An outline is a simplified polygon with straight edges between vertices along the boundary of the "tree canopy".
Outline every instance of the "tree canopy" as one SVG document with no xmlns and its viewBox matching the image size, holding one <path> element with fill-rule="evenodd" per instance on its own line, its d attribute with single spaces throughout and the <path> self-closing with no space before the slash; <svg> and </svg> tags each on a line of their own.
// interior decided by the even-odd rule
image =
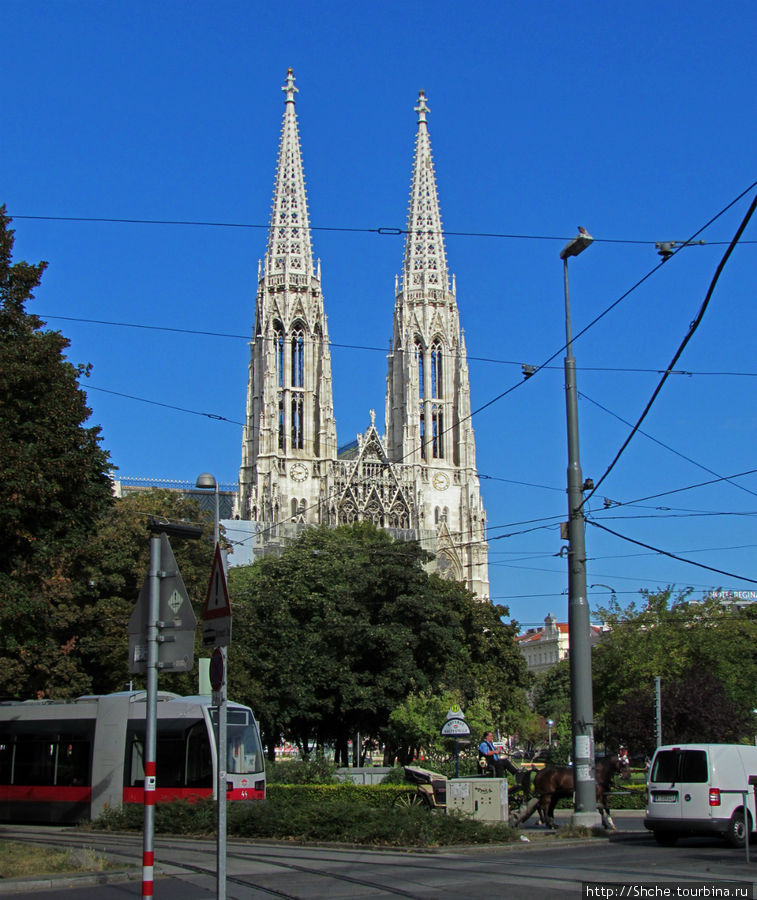
<svg viewBox="0 0 757 900">
<path fill-rule="evenodd" d="M 100 447 L 100 428 L 84 425 L 91 414 L 78 381 L 89 372 L 86 366 L 76 366 L 64 359 L 69 343 L 58 331 L 44 330 L 42 320 L 25 310 L 41 280 L 46 264 L 11 263 L 15 236 L 4 206 L 0 206 L 0 433 L 3 437 L 0 470 L 0 695 L 42 696 L 76 679 L 71 654 L 79 638 L 79 612 L 75 594 L 83 568 L 82 544 L 100 515 L 113 503 L 107 453 Z"/>
<path fill-rule="evenodd" d="M 230 649 L 231 695 L 249 702 L 259 716 L 270 748 L 283 734 L 305 747 L 310 743 L 334 742 L 342 752 L 353 733 L 390 739 L 389 716 L 411 695 L 453 690 L 462 702 L 484 694 L 499 713 L 521 702 L 527 678 L 524 662 L 513 642 L 513 629 L 500 621 L 505 609 L 478 602 L 460 583 L 446 581 L 424 570 L 428 555 L 412 542 L 393 541 L 388 534 L 366 522 L 352 526 L 309 528 L 278 557 L 267 556 L 250 567 L 231 569 L 230 582 L 234 619 L 234 640 Z"/>
<path fill-rule="evenodd" d="M 661 677 L 662 742 L 701 740 L 734 741 L 751 733 L 757 686 L 757 660 L 753 651 L 757 637 L 757 609 L 751 606 L 742 609 L 724 604 L 714 596 L 700 602 L 690 601 L 690 591 L 679 592 L 674 598 L 671 588 L 655 593 L 643 593 L 645 602 L 640 609 L 633 603 L 623 609 L 617 603 L 598 612 L 611 628 L 593 650 L 593 674 L 595 717 L 611 741 L 627 743 L 634 751 L 651 752 L 655 745 L 655 676 Z"/>
</svg>

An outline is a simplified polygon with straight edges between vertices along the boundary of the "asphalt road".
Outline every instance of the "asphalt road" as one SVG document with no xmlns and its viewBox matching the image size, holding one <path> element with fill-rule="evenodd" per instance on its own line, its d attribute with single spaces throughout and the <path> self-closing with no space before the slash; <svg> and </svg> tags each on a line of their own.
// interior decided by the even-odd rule
<svg viewBox="0 0 757 900">
<path fill-rule="evenodd" d="M 757 846 L 748 865 L 743 851 L 732 850 L 722 840 L 688 838 L 672 848 L 659 847 L 645 830 L 639 815 L 617 815 L 618 832 L 608 838 L 572 841 L 558 839 L 534 825 L 525 830 L 531 841 L 496 847 L 470 847 L 418 852 L 368 851 L 363 849 L 291 845 L 286 843 L 229 841 L 227 860 L 228 879 L 226 893 L 229 900 L 270 897 L 309 900 L 330 900 L 403 897 L 424 900 L 453 897 L 506 897 L 510 900 L 552 900 L 561 897 L 582 897 L 582 883 L 591 882 L 607 886 L 628 883 L 645 887 L 647 894 L 626 892 L 625 896 L 664 896 L 659 890 L 738 882 L 751 898 L 757 878 Z M 86 845 L 124 861 L 123 873 L 103 884 L 84 878 L 57 879 L 56 883 L 0 883 L 2 898 L 37 895 L 47 900 L 124 900 L 141 896 L 141 837 L 134 836 L 87 834 L 65 829 L 0 828 L 0 837 L 40 841 L 54 845 Z M 156 841 L 155 897 L 160 900 L 204 900 L 216 896 L 215 841 L 161 838 Z"/>
</svg>

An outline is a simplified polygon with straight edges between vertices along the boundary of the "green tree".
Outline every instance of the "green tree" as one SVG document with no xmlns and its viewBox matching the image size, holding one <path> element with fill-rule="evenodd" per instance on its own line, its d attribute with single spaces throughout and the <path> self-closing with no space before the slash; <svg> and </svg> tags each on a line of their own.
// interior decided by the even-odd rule
<svg viewBox="0 0 757 900">
<path fill-rule="evenodd" d="M 525 667 L 512 640 L 513 629 L 502 625 L 495 607 L 477 602 L 463 586 L 428 574 L 423 567 L 429 556 L 414 543 L 394 542 L 384 531 L 365 523 L 333 529 L 310 528 L 278 557 L 269 556 L 248 567 L 231 570 L 230 583 L 234 615 L 234 640 L 229 656 L 235 695 L 244 697 L 258 713 L 270 750 L 283 733 L 304 748 L 310 743 L 336 742 L 338 756 L 345 762 L 347 740 L 357 733 L 377 738 L 388 725 L 390 714 L 410 695 L 455 690 L 463 700 L 482 693 L 495 698 L 500 711 L 517 704 L 516 695 L 526 681 Z"/>
<path fill-rule="evenodd" d="M 533 692 L 533 707 L 535 711 L 546 719 L 551 719 L 556 723 L 566 714 L 570 715 L 571 699 L 570 665 L 568 659 L 564 659 L 537 676 Z"/>
<path fill-rule="evenodd" d="M 213 561 L 213 520 L 209 513 L 201 509 L 197 502 L 174 491 L 153 488 L 120 497 L 100 519 L 84 550 L 88 564 L 83 584 L 83 601 L 80 606 L 84 632 L 79 642 L 80 665 L 90 679 L 90 691 L 105 693 L 122 689 L 124 684 L 132 680 L 136 686 L 143 686 L 145 679 L 128 673 L 128 623 L 150 565 L 150 534 L 147 528 L 149 517 L 199 525 L 205 529 L 200 540 L 171 537 L 170 544 L 199 622 L 205 599 Z M 186 694 L 196 693 L 198 688 L 197 663 L 193 672 L 173 674 L 162 670 L 159 676 L 160 688 Z M 210 654 L 201 647 L 198 626 L 195 659 Z"/>
<path fill-rule="evenodd" d="M 40 282 L 46 264 L 12 263 L 14 235 L 4 206 L 0 206 L 0 432 L 4 441 L 0 459 L 0 694 L 23 697 L 48 695 L 86 685 L 75 663 L 75 652 L 81 636 L 77 591 L 84 560 L 81 548 L 99 516 L 112 502 L 107 453 L 101 448 L 99 427 L 84 427 L 90 413 L 78 380 L 88 374 L 88 368 L 67 363 L 64 353 L 70 343 L 59 332 L 43 330 L 42 320 L 25 310 Z"/>
<path fill-rule="evenodd" d="M 750 735 L 757 678 L 757 660 L 753 651 L 757 637 L 757 611 L 753 608 L 738 609 L 724 605 L 716 596 L 698 602 L 690 600 L 690 591 L 683 591 L 674 596 L 670 588 L 656 593 L 644 593 L 641 609 L 633 603 L 624 609 L 616 604 L 599 612 L 611 629 L 593 650 L 593 678 L 596 721 L 606 726 L 608 744 L 624 741 L 635 751 L 650 751 L 655 745 L 654 677 L 661 677 L 663 741 L 667 742 L 700 739 L 732 740 Z"/>
</svg>

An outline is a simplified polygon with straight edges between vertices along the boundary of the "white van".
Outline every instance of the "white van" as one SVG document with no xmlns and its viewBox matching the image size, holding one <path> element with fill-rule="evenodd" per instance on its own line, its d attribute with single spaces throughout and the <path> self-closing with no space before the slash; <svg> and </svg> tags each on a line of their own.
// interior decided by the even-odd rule
<svg viewBox="0 0 757 900">
<path fill-rule="evenodd" d="M 696 835 L 721 835 L 733 846 L 743 846 L 745 839 L 743 796 L 740 791 L 747 790 L 748 825 L 752 832 L 756 821 L 754 788 L 748 784 L 751 775 L 757 776 L 757 746 L 703 743 L 659 746 L 656 751 L 649 770 L 646 812 L 644 823 L 661 845 L 673 845 L 679 836 Z"/>
</svg>

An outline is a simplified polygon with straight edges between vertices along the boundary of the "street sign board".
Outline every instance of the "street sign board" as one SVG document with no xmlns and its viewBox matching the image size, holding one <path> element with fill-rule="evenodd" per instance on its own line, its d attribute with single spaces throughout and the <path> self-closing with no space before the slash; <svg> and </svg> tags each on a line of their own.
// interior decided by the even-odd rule
<svg viewBox="0 0 757 900">
<path fill-rule="evenodd" d="M 194 644 L 197 621 L 185 586 L 166 534 L 161 534 L 160 561 L 161 571 L 157 619 L 158 637 L 158 668 L 176 672 L 191 671 L 194 666 Z M 145 674 L 147 666 L 147 632 L 150 598 L 150 580 L 148 575 L 145 579 L 129 622 L 129 672 L 135 674 Z"/>
<path fill-rule="evenodd" d="M 203 620 L 202 633 L 204 646 L 224 647 L 230 645 L 231 633 L 231 609 L 225 571 L 220 546 L 216 544 L 215 555 L 202 616 Z"/>
<path fill-rule="evenodd" d="M 445 722 L 441 729 L 440 736 L 453 737 L 466 737 L 471 735 L 470 727 L 464 719 L 455 717 L 449 717 Z"/>
</svg>

